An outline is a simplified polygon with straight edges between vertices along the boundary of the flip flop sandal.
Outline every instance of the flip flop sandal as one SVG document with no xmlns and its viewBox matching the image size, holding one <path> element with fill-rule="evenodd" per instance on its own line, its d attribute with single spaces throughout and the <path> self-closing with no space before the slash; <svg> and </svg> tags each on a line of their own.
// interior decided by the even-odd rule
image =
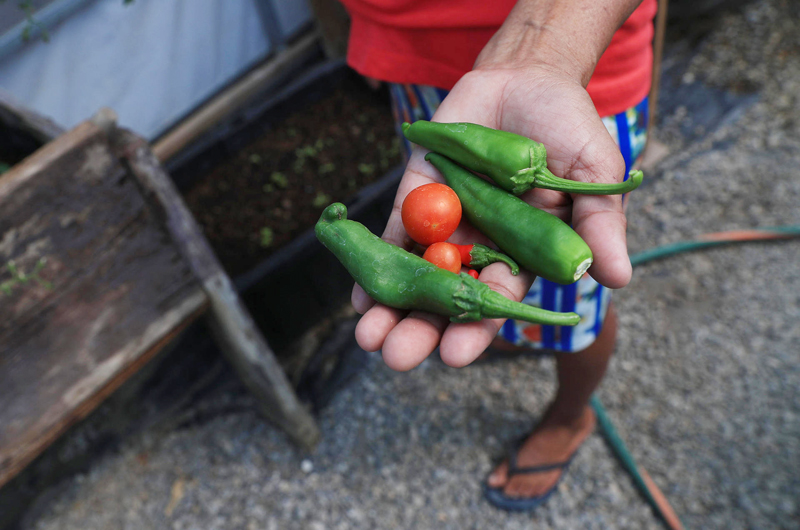
<svg viewBox="0 0 800 530">
<path fill-rule="evenodd" d="M 494 488 L 489 486 L 488 483 L 484 483 L 484 496 L 491 504 L 498 508 L 509 511 L 532 511 L 544 503 L 556 489 L 566 472 L 568 467 L 574 458 L 574 454 L 567 461 L 528 467 L 518 467 L 516 457 L 518 450 L 514 450 L 508 457 L 508 470 L 507 474 L 509 478 L 518 475 L 540 473 L 559 469 L 563 470 L 557 481 L 546 492 L 539 496 L 524 498 L 509 497 L 503 492 L 502 488 Z"/>
</svg>

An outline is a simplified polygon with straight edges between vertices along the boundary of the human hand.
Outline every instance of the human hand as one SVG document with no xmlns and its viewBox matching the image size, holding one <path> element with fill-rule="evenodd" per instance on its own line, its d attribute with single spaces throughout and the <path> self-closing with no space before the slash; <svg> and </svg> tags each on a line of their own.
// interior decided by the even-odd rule
<svg viewBox="0 0 800 530">
<path fill-rule="evenodd" d="M 600 120 L 588 95 L 580 83 L 551 69 L 542 67 L 523 71 L 492 68 L 475 70 L 464 77 L 453 89 L 433 117 L 436 122 L 467 121 L 517 133 L 543 143 L 548 148 L 548 165 L 556 175 L 576 180 L 598 182 L 618 182 L 624 174 L 624 163 L 617 147 Z M 492 341 L 503 321 L 499 319 L 459 324 L 450 322 L 444 317 L 417 311 L 407 312 L 376 304 L 356 285 L 352 299 L 355 309 L 364 315 L 356 328 L 356 337 L 361 347 L 369 351 L 381 349 L 385 361 L 392 369 L 407 370 L 416 366 L 439 346 L 442 359 L 451 366 L 463 366 L 473 361 Z M 611 288 L 621 288 L 629 282 L 631 271 L 625 240 L 625 220 L 619 196 L 571 196 L 549 190 L 535 189 L 520 197 L 534 206 L 550 212 L 571 223 L 592 249 L 595 261 L 589 273 L 599 282 Z M 415 148 L 401 182 L 383 239 L 407 249 L 414 245 L 405 232 L 400 219 L 400 208 L 405 197 L 411 190 L 426 183 L 444 181 L 437 171 L 423 159 L 425 150 Z M 529 274 L 511 275 L 506 265 L 495 264 L 482 270 L 479 278 L 496 291 L 514 300 L 522 300 L 533 279 Z M 463 220 L 462 224 L 450 240 L 458 243 L 489 242 Z"/>
<path fill-rule="evenodd" d="M 432 117 L 435 122 L 470 122 L 523 135 L 546 145 L 549 169 L 558 176 L 579 181 L 612 183 L 622 181 L 625 165 L 621 153 L 601 121 L 585 88 L 597 61 L 616 30 L 642 0 L 519 0 L 498 32 L 483 49 L 472 70 L 457 83 Z M 356 340 L 367 351 L 381 350 L 388 367 L 406 371 L 420 364 L 438 345 L 443 361 L 452 366 L 465 366 L 479 356 L 495 337 L 503 321 L 486 319 L 470 323 L 451 323 L 444 317 L 418 311 L 405 312 L 375 303 L 356 285 L 352 297 L 353 307 L 363 315 L 356 328 Z M 623 288 L 631 278 L 631 265 L 627 255 L 626 224 L 620 196 L 571 196 L 550 190 L 533 189 L 520 198 L 571 223 L 593 251 L 594 262 L 588 274 L 608 288 Z M 387 241 L 408 249 L 414 245 L 402 226 L 400 211 L 404 198 L 414 187 L 444 180 L 424 158 L 424 150 L 415 147 L 400 184 L 393 209 L 382 237 Z M 509 299 L 522 300 L 534 279 L 529 273 L 512 276 L 506 266 L 498 263 L 482 269 L 479 279 Z M 490 243 L 464 220 L 450 240 L 457 243 Z"/>
</svg>

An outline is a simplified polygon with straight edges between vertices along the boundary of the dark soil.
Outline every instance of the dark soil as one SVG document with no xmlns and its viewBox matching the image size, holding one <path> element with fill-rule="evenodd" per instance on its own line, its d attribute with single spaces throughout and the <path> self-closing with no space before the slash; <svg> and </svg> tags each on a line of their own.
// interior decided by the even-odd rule
<svg viewBox="0 0 800 530">
<path fill-rule="evenodd" d="M 402 161 L 401 145 L 394 128 L 388 94 L 385 90 L 373 90 L 359 79 L 350 79 L 333 87 L 329 95 L 296 111 L 195 182 L 184 194 L 187 203 L 226 270 L 233 276 L 247 271 L 297 236 L 314 225 L 324 207 L 333 202 L 347 202 L 364 186 L 381 178 L 387 171 Z"/>
</svg>

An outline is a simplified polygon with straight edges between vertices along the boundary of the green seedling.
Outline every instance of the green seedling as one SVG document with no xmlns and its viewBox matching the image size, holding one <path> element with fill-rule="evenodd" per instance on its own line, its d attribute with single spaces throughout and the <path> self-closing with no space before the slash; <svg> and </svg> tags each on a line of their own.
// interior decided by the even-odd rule
<svg viewBox="0 0 800 530">
<path fill-rule="evenodd" d="M 39 272 L 43 269 L 46 264 L 46 258 L 40 258 L 31 273 L 27 274 L 18 269 L 14 261 L 10 259 L 6 264 L 6 268 L 12 276 L 10 279 L 0 283 L 0 291 L 10 296 L 15 287 L 27 284 L 32 280 L 46 289 L 53 289 L 53 284 L 43 279 L 39 276 Z"/>
<path fill-rule="evenodd" d="M 376 169 L 374 164 L 360 163 L 358 166 L 359 173 L 360 172 L 365 175 L 372 175 L 375 171 Z"/>
<path fill-rule="evenodd" d="M 328 195 L 323 192 L 318 192 L 313 200 L 312 204 L 314 208 L 321 208 L 325 206 L 329 203 L 331 199 Z"/>
<path fill-rule="evenodd" d="M 319 166 L 319 174 L 323 175 L 326 174 L 334 172 L 336 169 L 336 165 L 333 163 L 325 163 Z"/>
<path fill-rule="evenodd" d="M 268 227 L 263 227 L 260 232 L 260 245 L 265 248 L 269 247 L 273 244 L 274 240 L 274 233 L 272 229 Z"/>
<path fill-rule="evenodd" d="M 288 187 L 289 181 L 285 174 L 281 172 L 275 171 L 270 176 L 270 181 L 278 187 L 284 189 Z"/>
</svg>

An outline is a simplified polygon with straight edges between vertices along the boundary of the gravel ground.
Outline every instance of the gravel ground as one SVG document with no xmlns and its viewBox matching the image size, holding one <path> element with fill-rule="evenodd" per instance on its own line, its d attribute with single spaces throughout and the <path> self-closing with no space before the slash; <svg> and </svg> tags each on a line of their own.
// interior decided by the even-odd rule
<svg viewBox="0 0 800 530">
<path fill-rule="evenodd" d="M 233 383 L 192 404 L 186 413 L 203 421 L 177 421 L 133 435 L 117 450 L 98 459 L 86 473 L 73 477 L 42 496 L 21 524 L 26 529 L 316 529 L 657 528 L 661 527 L 597 433 L 588 439 L 553 498 L 532 516 L 497 511 L 481 499 L 480 483 L 509 442 L 532 428 L 554 391 L 554 363 L 550 357 L 532 357 L 482 363 L 456 371 L 433 359 L 407 375 L 390 372 L 375 354 L 351 384 L 320 414 L 323 442 L 311 456 L 298 453 L 253 411 L 249 396 Z M 800 244 L 749 244 L 678 256 L 637 267 L 631 286 L 615 294 L 621 320 L 617 353 L 599 394 L 638 461 L 653 476 L 689 528 L 800 528 L 800 305 L 800 280 L 796 273 Z M 794 0 L 763 0 L 714 18 L 705 35 L 671 33 L 666 55 L 661 121 L 655 135 L 671 153 L 655 165 L 629 209 L 631 252 L 716 231 L 800 223 L 800 39 L 800 20 Z"/>
</svg>

